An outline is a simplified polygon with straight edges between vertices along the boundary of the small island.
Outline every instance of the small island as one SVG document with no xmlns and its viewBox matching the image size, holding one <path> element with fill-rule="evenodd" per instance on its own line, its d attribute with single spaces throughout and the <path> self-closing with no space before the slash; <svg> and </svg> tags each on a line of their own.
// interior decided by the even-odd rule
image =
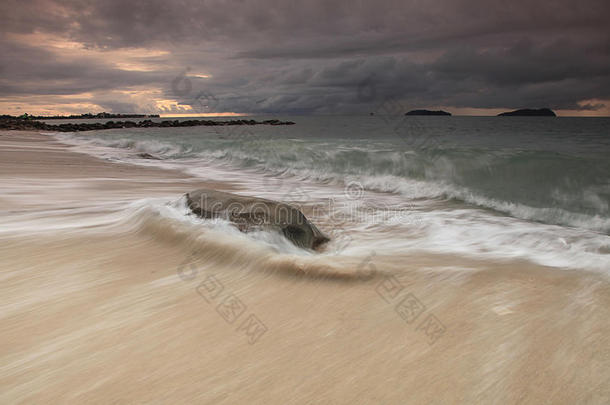
<svg viewBox="0 0 610 405">
<path fill-rule="evenodd" d="M 404 114 L 407 116 L 451 116 L 452 114 L 448 112 L 440 110 L 436 111 L 427 110 L 423 109 L 419 109 L 417 110 L 413 110 L 406 113 Z"/>
<path fill-rule="evenodd" d="M 514 111 L 501 113 L 497 116 L 537 116 L 556 117 L 556 115 L 551 109 L 547 108 L 543 108 L 539 109 L 519 109 Z"/>
</svg>

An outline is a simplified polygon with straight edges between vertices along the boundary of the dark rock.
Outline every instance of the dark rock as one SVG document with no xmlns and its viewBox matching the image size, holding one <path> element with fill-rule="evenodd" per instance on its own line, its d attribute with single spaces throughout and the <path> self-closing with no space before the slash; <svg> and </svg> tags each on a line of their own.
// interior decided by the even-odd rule
<svg viewBox="0 0 610 405">
<path fill-rule="evenodd" d="M 435 111 L 434 111 L 422 109 L 418 110 L 413 110 L 406 113 L 405 115 L 410 116 L 414 116 L 412 115 L 419 116 L 450 116 L 453 114 L 441 110 Z"/>
<path fill-rule="evenodd" d="M 148 153 L 142 152 L 144 153 L 138 153 L 138 157 L 145 159 L 156 160 L 161 160 L 160 158 L 155 156 Z"/>
<path fill-rule="evenodd" d="M 556 115 L 551 109 L 545 108 L 539 109 L 521 109 L 509 112 L 505 112 L 497 115 L 500 116 L 540 116 L 555 117 Z"/>
<path fill-rule="evenodd" d="M 193 213 L 203 218 L 221 218 L 234 222 L 242 232 L 246 232 L 257 229 L 270 229 L 279 231 L 297 246 L 310 249 L 315 249 L 322 244 L 329 241 L 329 238 L 307 219 L 301 211 L 287 204 L 270 200 L 254 197 L 237 195 L 213 190 L 200 189 L 186 194 L 188 206 Z"/>
</svg>

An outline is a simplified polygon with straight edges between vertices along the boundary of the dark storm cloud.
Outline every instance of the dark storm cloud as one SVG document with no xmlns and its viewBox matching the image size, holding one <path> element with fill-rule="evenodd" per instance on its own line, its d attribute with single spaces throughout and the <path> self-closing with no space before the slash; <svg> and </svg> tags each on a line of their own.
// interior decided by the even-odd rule
<svg viewBox="0 0 610 405">
<path fill-rule="evenodd" d="M 607 1 L 449 1 L 312 1 L 295 3 L 283 1 L 126 1 L 37 0 L 28 2 L 4 1 L 0 6 L 4 21 L 1 26 L 0 97 L 48 96 L 51 104 L 54 96 L 93 92 L 100 107 L 123 111 L 140 109 L 139 101 L 103 96 L 107 91 L 154 88 L 161 89 L 159 97 L 204 110 L 250 112 L 321 113 L 368 111 L 385 98 L 394 97 L 408 107 L 445 106 L 467 108 L 506 108 L 548 106 L 553 108 L 594 110 L 600 106 L 582 100 L 610 100 L 610 34 L 606 27 L 610 8 Z M 34 38 L 57 38 L 79 44 L 81 50 L 35 42 Z M 171 83 L 184 72 L 192 88 L 187 92 L 177 91 Z M 373 88 L 375 97 L 358 97 L 363 84 Z M 138 57 L 146 49 L 164 52 Z M 210 74 L 210 79 L 195 78 L 195 74 Z"/>
</svg>

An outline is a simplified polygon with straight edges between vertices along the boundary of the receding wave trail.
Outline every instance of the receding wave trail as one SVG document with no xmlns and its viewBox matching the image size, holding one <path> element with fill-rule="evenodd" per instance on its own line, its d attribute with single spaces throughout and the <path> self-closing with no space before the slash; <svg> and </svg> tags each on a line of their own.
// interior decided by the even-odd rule
<svg viewBox="0 0 610 405">
<path fill-rule="evenodd" d="M 292 256 L 306 268 L 306 263 L 319 268 L 311 273 L 340 275 L 340 267 L 353 269 L 364 257 L 372 252 L 380 256 L 397 256 L 423 252 L 430 254 L 455 254 L 497 260 L 527 259 L 540 264 L 558 267 L 579 268 L 607 271 L 609 237 L 584 230 L 533 223 L 465 207 L 458 209 L 438 203 L 433 210 L 425 200 L 417 204 L 406 204 L 399 198 L 376 193 L 361 200 L 352 200 L 347 196 L 336 198 L 342 192 L 327 185 L 321 187 L 326 195 L 335 195 L 333 200 L 295 201 L 305 212 L 312 212 L 314 222 L 321 224 L 332 237 L 332 241 L 321 254 L 314 254 L 294 246 L 280 234 L 262 231 L 244 235 L 229 223 L 221 220 L 202 220 L 190 214 L 183 198 L 173 196 L 132 200 L 103 200 L 85 201 L 84 205 L 26 212 L 3 218 L 0 234 L 35 234 L 46 233 L 81 234 L 105 232 L 143 232 L 149 236 L 170 240 L 178 238 L 181 244 L 194 244 L 193 249 L 200 251 L 203 245 L 215 258 L 221 250 L 229 256 L 241 256 L 241 246 L 245 244 L 271 253 L 284 255 L 282 261 Z M 269 184 L 253 183 L 249 173 L 245 175 L 251 179 L 245 194 L 262 191 Z M 314 185 L 314 195 L 321 190 L 319 185 Z M 218 240 L 224 240 L 222 246 L 218 246 Z"/>
<path fill-rule="evenodd" d="M 183 197 L 178 199 L 158 198 L 149 198 L 126 202 L 119 202 L 23 213 L 2 219 L 1 223 L 0 236 L 28 238 L 44 235 L 60 239 L 112 234 L 119 235 L 137 234 L 145 238 L 151 238 L 189 252 L 182 264 L 185 270 L 178 269 L 179 276 L 188 278 L 189 267 L 198 266 L 227 266 L 304 277 L 359 281 L 363 280 L 363 275 L 354 270 L 362 259 L 361 255 L 350 256 L 337 254 L 334 241 L 327 246 L 326 252 L 318 253 L 296 247 L 280 233 L 262 230 L 244 234 L 229 222 L 221 219 L 201 219 L 191 214 Z"/>
</svg>

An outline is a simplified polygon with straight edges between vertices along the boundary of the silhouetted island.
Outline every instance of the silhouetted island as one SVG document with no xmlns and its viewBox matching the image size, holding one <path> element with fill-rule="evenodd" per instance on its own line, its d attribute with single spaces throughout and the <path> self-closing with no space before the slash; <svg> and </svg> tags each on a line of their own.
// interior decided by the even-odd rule
<svg viewBox="0 0 610 405">
<path fill-rule="evenodd" d="M 514 111 L 501 113 L 497 116 L 540 116 L 555 117 L 556 115 L 551 109 L 545 108 L 539 109 L 519 109 Z"/>
<path fill-rule="evenodd" d="M 414 115 L 421 116 L 451 116 L 452 114 L 448 112 L 440 110 L 436 111 L 427 110 L 423 109 L 418 109 L 420 110 L 413 110 L 406 113 L 404 114 L 408 116 Z"/>
</svg>

